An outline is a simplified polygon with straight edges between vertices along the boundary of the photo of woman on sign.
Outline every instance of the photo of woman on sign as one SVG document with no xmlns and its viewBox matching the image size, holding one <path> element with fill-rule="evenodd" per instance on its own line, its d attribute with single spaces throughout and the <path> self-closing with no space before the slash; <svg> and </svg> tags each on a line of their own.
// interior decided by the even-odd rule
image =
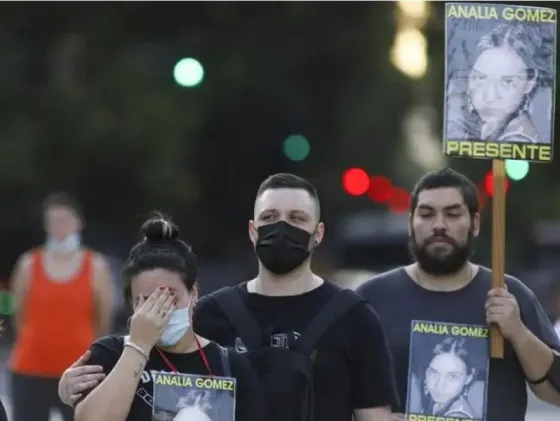
<svg viewBox="0 0 560 421">
<path fill-rule="evenodd" d="M 465 339 L 448 338 L 434 348 L 433 356 L 424 373 L 424 403 L 423 413 L 446 417 L 474 418 L 474 412 L 467 396 L 468 389 L 472 382 L 476 371 L 468 361 L 468 351 L 463 347 Z"/>
<path fill-rule="evenodd" d="M 547 144 L 551 142 L 551 132 L 552 104 L 550 92 L 553 88 L 554 36 L 550 28 L 537 24 L 529 25 L 525 23 L 503 23 L 496 26 L 489 32 L 475 38 L 476 44 L 474 53 L 467 51 L 468 40 L 452 37 L 452 27 L 448 41 L 448 69 L 446 139 L 459 140 Z M 458 25 L 466 24 L 464 20 L 451 23 Z M 471 31 L 471 35 L 478 35 L 479 31 Z"/>
<path fill-rule="evenodd" d="M 208 391 L 202 391 L 190 390 L 188 395 L 180 399 L 177 405 L 178 412 L 174 418 L 174 421 L 213 421 L 211 414 L 213 407 L 211 401 L 211 393 Z"/>
<path fill-rule="evenodd" d="M 485 360 L 475 356 L 484 347 L 486 343 L 468 337 L 438 336 L 431 338 L 416 349 L 417 355 L 411 359 L 411 367 L 412 371 L 410 381 L 408 413 L 447 418 L 472 419 L 482 419 L 485 412 L 485 397 L 486 369 L 483 365 Z M 432 338 L 437 340 L 430 344 Z"/>
</svg>

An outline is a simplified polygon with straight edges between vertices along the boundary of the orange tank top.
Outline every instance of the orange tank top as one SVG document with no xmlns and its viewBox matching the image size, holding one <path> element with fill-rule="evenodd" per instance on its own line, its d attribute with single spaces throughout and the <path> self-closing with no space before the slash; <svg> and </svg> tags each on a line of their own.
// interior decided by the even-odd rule
<svg viewBox="0 0 560 421">
<path fill-rule="evenodd" d="M 23 305 L 19 328 L 11 357 L 10 367 L 13 372 L 21 374 L 45 377 L 59 377 L 78 357 L 84 353 L 95 339 L 95 302 L 93 282 L 93 252 L 85 250 L 81 266 L 74 278 L 63 282 L 54 282 L 49 279 L 43 264 L 43 251 L 39 249 L 32 252 L 29 288 Z"/>
</svg>

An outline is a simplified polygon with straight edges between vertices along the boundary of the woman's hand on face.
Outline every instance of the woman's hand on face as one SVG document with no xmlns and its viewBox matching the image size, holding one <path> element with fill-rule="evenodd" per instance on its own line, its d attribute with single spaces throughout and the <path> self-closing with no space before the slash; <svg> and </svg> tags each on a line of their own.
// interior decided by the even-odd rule
<svg viewBox="0 0 560 421">
<path fill-rule="evenodd" d="M 146 300 L 140 295 L 136 311 L 131 319 L 130 326 L 130 341 L 141 347 L 148 354 L 160 338 L 175 307 L 175 293 L 169 289 L 161 287 L 162 288 L 156 289 Z"/>
</svg>

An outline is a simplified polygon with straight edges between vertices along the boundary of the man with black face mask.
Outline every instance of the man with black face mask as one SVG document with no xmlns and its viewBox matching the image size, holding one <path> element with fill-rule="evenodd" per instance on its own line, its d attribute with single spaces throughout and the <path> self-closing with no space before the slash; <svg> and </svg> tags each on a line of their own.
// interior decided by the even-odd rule
<svg viewBox="0 0 560 421">
<path fill-rule="evenodd" d="M 517 279 L 506 275 L 506 288 L 491 290 L 491 270 L 470 262 L 474 240 L 479 234 L 480 218 L 476 188 L 467 177 L 449 169 L 426 174 L 413 188 L 409 220 L 410 248 L 415 263 L 379 275 L 361 285 L 357 290 L 378 312 L 388 336 L 394 360 L 399 396 L 402 406 L 394 408 L 396 412 L 407 413 L 409 420 L 474 418 L 489 421 L 524 421 L 527 408 L 527 382 L 538 398 L 560 407 L 560 345 L 549 320 L 533 293 Z M 490 361 L 487 341 L 489 323 L 497 324 L 506 340 L 505 359 Z"/>
<path fill-rule="evenodd" d="M 265 421 L 351 421 L 388 421 L 392 419 L 391 409 L 397 402 L 392 361 L 379 319 L 373 309 L 354 292 L 342 289 L 314 274 L 310 267 L 311 252 L 322 242 L 325 227 L 320 219 L 320 207 L 317 193 L 311 182 L 292 174 L 276 174 L 266 179 L 259 188 L 254 207 L 254 219 L 249 222 L 249 235 L 259 262 L 259 271 L 256 278 L 232 288 L 226 288 L 201 298 L 194 309 L 194 327 L 199 334 L 246 355 L 253 364 L 266 395 L 267 415 Z M 64 390 L 77 395 L 86 385 L 87 378 L 79 376 L 81 366 L 67 370 L 63 379 Z"/>
<path fill-rule="evenodd" d="M 313 250 L 323 241 L 324 225 L 320 219 L 320 205 L 317 193 L 311 182 L 292 174 L 275 174 L 264 181 L 258 190 L 254 208 L 254 219 L 249 222 L 249 235 L 258 258 L 259 270 L 256 278 L 231 289 L 225 289 L 202 298 L 196 306 L 194 321 L 196 328 L 221 344 L 235 347 L 236 351 L 247 355 L 259 375 L 267 397 L 267 421 L 350 421 L 387 421 L 391 419 L 390 407 L 397 402 L 390 354 L 377 316 L 371 307 L 353 292 L 343 290 L 313 273 L 310 267 L 310 260 Z"/>
</svg>

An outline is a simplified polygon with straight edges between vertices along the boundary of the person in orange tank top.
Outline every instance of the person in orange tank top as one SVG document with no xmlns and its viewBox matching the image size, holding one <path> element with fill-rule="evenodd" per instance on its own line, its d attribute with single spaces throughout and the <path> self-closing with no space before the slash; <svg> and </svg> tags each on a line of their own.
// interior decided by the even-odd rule
<svg viewBox="0 0 560 421">
<path fill-rule="evenodd" d="M 10 361 L 13 414 L 12 421 L 48 421 L 51 408 L 58 408 L 66 421 L 73 421 L 73 410 L 63 405 L 58 396 L 58 382 L 64 370 L 87 350 L 91 342 L 109 332 L 111 316 L 111 285 L 109 268 L 103 257 L 82 246 L 80 235 L 83 223 L 79 206 L 73 198 L 64 193 L 54 193 L 47 197 L 43 206 L 45 229 L 48 239 L 43 247 L 32 249 L 20 257 L 13 272 L 11 283 L 16 303 L 15 319 L 16 339 Z"/>
</svg>

